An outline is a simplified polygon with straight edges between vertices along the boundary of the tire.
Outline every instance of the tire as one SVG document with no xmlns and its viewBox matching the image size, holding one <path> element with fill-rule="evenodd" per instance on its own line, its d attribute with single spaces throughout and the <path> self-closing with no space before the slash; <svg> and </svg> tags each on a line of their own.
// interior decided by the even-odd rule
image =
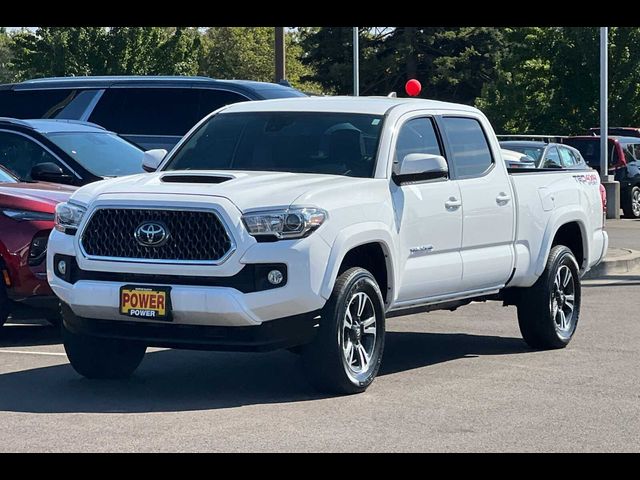
<svg viewBox="0 0 640 480">
<path fill-rule="evenodd" d="M 8 318 L 11 312 L 10 306 L 10 302 L 7 295 L 5 286 L 2 284 L 0 284 L 0 327 L 2 327 Z"/>
<path fill-rule="evenodd" d="M 635 219 L 640 218 L 640 186 L 634 186 L 628 193 L 622 202 L 622 207 L 625 218 L 633 218 Z"/>
<path fill-rule="evenodd" d="M 311 344 L 305 346 L 302 356 L 302 362 L 312 384 L 318 391 L 329 393 L 350 394 L 364 392 L 376 377 L 381 364 L 385 338 L 385 325 L 384 304 L 381 292 L 372 274 L 363 268 L 355 267 L 344 272 L 338 277 L 331 296 L 321 313 L 321 322 L 316 336 Z"/>
<path fill-rule="evenodd" d="M 551 248 L 545 269 L 541 276 L 533 286 L 523 290 L 517 306 L 520 331 L 526 343 L 534 349 L 557 349 L 566 347 L 575 333 L 579 318 L 581 301 L 581 287 L 578 264 L 570 249 L 560 244 Z"/>
<path fill-rule="evenodd" d="M 62 336 L 65 350 L 72 366 L 77 373 L 89 379 L 116 379 L 127 378 L 134 372 L 141 362 L 146 350 L 146 346 L 137 342 L 115 339 L 96 337 L 74 333 L 70 331 L 63 324 L 62 329 Z"/>
</svg>

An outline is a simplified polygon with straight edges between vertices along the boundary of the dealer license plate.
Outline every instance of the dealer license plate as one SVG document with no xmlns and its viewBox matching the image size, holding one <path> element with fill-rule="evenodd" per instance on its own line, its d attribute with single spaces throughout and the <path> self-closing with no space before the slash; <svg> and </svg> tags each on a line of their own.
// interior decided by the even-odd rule
<svg viewBox="0 0 640 480">
<path fill-rule="evenodd" d="M 153 320 L 171 320 L 170 287 L 149 287 L 124 285 L 120 290 L 120 313 L 129 317 Z"/>
</svg>

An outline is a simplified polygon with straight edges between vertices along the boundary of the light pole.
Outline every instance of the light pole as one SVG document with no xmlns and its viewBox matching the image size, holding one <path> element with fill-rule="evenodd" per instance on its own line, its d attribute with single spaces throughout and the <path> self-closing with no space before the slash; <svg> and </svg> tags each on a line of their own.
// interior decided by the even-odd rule
<svg viewBox="0 0 640 480">
<path fill-rule="evenodd" d="M 608 151 L 608 27 L 601 27 L 600 30 L 600 171 L 601 181 L 606 190 L 607 204 L 606 218 L 615 219 L 620 218 L 620 183 L 612 177 L 608 175 L 608 162 L 609 158 Z"/>
<path fill-rule="evenodd" d="M 359 27 L 353 27 L 353 96 L 359 96 Z"/>
<path fill-rule="evenodd" d="M 275 27 L 275 82 L 278 83 L 281 81 L 286 79 L 285 62 L 285 50 L 284 31 L 284 27 Z"/>
<path fill-rule="evenodd" d="M 608 96 L 608 27 L 601 27 L 600 30 L 600 135 L 600 169 L 601 177 L 604 178 L 608 175 Z"/>
</svg>

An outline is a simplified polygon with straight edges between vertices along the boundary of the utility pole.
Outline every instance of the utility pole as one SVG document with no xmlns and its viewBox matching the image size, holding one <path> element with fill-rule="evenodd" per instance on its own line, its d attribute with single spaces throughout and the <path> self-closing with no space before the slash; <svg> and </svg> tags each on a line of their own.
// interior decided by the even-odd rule
<svg viewBox="0 0 640 480">
<path fill-rule="evenodd" d="M 359 96 L 359 27 L 353 27 L 353 96 Z"/>
<path fill-rule="evenodd" d="M 620 183 L 615 181 L 613 177 L 608 175 L 608 165 L 609 161 L 608 148 L 608 27 L 601 27 L 600 30 L 600 171 L 601 181 L 606 190 L 607 202 L 607 208 L 606 217 L 612 219 L 616 219 L 620 218 Z"/>
<path fill-rule="evenodd" d="M 285 60 L 285 48 L 284 31 L 284 27 L 275 27 L 275 82 L 277 83 L 281 81 L 286 79 Z"/>
</svg>

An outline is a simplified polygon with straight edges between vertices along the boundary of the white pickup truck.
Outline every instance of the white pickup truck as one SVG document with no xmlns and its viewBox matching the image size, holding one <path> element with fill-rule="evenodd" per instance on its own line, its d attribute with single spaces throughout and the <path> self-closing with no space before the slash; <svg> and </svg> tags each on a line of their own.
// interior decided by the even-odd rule
<svg viewBox="0 0 640 480">
<path fill-rule="evenodd" d="M 63 303 L 65 350 L 75 370 L 88 378 L 128 377 L 140 364 L 147 346 L 233 350 L 266 350 L 285 348 L 300 353 L 312 383 L 320 390 L 347 393 L 363 392 L 376 377 L 383 355 L 386 317 L 438 309 L 454 309 L 475 300 L 499 300 L 516 306 L 523 339 L 534 349 L 562 348 L 574 335 L 581 306 L 581 275 L 602 260 L 607 248 L 599 177 L 594 170 L 507 169 L 490 123 L 479 110 L 467 106 L 419 99 L 333 97 L 290 99 L 240 103 L 218 109 L 195 126 L 170 153 L 151 151 L 145 155 L 145 174 L 98 182 L 78 189 L 67 203 L 59 205 L 48 249 L 48 281 Z"/>
</svg>

